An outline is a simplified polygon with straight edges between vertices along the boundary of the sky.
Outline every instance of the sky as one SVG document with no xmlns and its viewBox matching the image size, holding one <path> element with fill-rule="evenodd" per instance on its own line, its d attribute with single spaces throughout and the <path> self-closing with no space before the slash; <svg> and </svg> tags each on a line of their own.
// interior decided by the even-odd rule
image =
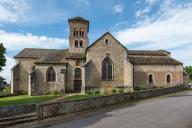
<svg viewBox="0 0 192 128">
<path fill-rule="evenodd" d="M 69 33 L 68 19 L 76 16 L 80 16 L 90 21 L 89 34 L 89 45 L 97 39 L 107 31 L 108 31 L 113 35 L 124 45 L 129 49 L 134 50 L 134 49 L 141 50 L 159 50 L 163 49 L 171 52 L 171 56 L 184 63 L 184 66 L 192 65 L 192 0 L 0 0 L 0 42 L 2 42 L 6 48 L 6 53 L 7 63 L 0 75 L 7 79 L 9 83 L 11 79 L 11 74 L 10 70 L 16 63 L 13 56 L 25 48 L 50 48 L 63 49 L 69 47 L 68 41 Z"/>
</svg>

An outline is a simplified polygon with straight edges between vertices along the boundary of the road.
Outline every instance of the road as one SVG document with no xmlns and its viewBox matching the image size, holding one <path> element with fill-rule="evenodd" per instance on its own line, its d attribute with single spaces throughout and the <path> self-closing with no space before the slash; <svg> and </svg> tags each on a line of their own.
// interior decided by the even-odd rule
<svg viewBox="0 0 192 128">
<path fill-rule="evenodd" d="M 49 128 L 192 128 L 192 92 L 188 92 L 187 94 L 168 96 L 164 98 L 158 98 L 154 100 L 143 102 L 138 103 L 131 106 L 129 106 L 122 108 L 116 109 L 109 112 L 105 112 L 96 114 L 91 116 L 81 118 L 62 123 L 51 127 Z"/>
</svg>

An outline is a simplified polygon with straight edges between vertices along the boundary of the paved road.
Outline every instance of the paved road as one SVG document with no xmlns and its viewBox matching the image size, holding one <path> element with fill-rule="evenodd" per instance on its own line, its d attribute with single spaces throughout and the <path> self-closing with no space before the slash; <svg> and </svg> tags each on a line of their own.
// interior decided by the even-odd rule
<svg viewBox="0 0 192 128">
<path fill-rule="evenodd" d="M 171 96 L 164 98 L 157 99 L 149 101 L 143 102 L 127 107 L 119 109 L 114 110 L 110 112 L 106 112 L 97 114 L 92 116 L 81 118 L 83 119 L 78 119 L 67 122 L 62 123 L 55 126 L 50 127 L 53 128 L 192 128 L 192 92 L 191 92 L 186 93 L 186 94 L 178 96 Z"/>
</svg>

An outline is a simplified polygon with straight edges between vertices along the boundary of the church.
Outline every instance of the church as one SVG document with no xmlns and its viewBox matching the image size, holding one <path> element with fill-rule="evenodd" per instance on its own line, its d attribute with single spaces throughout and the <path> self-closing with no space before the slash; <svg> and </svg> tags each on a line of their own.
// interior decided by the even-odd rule
<svg viewBox="0 0 192 128">
<path fill-rule="evenodd" d="M 117 87 L 119 86 L 130 89 L 132 91 L 134 87 L 150 88 L 159 87 L 169 87 L 183 84 L 184 75 L 183 64 L 172 57 L 170 52 L 163 50 L 131 50 L 127 48 L 112 35 L 108 32 L 105 33 L 93 43 L 89 45 L 89 40 L 88 36 L 89 30 L 89 21 L 81 17 L 75 17 L 68 20 L 70 30 L 69 37 L 69 48 L 65 49 L 49 49 L 27 48 L 24 49 L 16 55 L 14 57 L 17 63 L 11 70 L 11 78 L 12 76 L 11 89 L 12 93 L 17 93 L 25 91 L 30 95 L 38 95 L 58 91 L 63 93 L 70 92 L 80 92 L 84 93 L 88 89 L 98 89 L 105 86 Z"/>
</svg>

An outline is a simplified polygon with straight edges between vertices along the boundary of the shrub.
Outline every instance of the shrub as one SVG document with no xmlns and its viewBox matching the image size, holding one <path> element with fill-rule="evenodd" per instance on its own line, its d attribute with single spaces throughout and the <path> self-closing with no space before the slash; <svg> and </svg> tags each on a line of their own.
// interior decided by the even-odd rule
<svg viewBox="0 0 192 128">
<path fill-rule="evenodd" d="M 112 92 L 112 87 L 110 86 L 103 86 L 103 93 L 106 95 L 110 95 Z"/>
<path fill-rule="evenodd" d="M 51 93 L 47 92 L 43 92 L 43 95 L 49 95 Z"/>
<path fill-rule="evenodd" d="M 134 91 L 140 91 L 141 89 L 141 88 L 137 86 L 138 87 L 134 87 Z"/>
<path fill-rule="evenodd" d="M 94 94 L 100 94 L 100 91 L 98 90 L 94 92 L 96 93 Z"/>
<path fill-rule="evenodd" d="M 59 91 L 55 90 L 55 92 L 54 90 L 52 94 L 55 95 L 59 95 L 60 94 Z"/>
<path fill-rule="evenodd" d="M 85 93 L 89 94 L 93 94 L 93 92 L 91 91 L 89 91 Z"/>
<path fill-rule="evenodd" d="M 121 87 L 118 91 L 120 93 L 124 93 L 124 91 Z"/>
<path fill-rule="evenodd" d="M 112 93 L 117 93 L 117 90 L 116 89 L 112 89 Z"/>
<path fill-rule="evenodd" d="M 11 87 L 9 86 L 10 87 L 6 87 L 3 89 L 3 93 L 6 95 L 11 94 Z"/>
<path fill-rule="evenodd" d="M 24 91 L 23 90 L 22 95 L 27 95 L 29 93 L 26 91 Z"/>
<path fill-rule="evenodd" d="M 142 90 L 148 90 L 146 88 L 142 88 Z"/>
</svg>

